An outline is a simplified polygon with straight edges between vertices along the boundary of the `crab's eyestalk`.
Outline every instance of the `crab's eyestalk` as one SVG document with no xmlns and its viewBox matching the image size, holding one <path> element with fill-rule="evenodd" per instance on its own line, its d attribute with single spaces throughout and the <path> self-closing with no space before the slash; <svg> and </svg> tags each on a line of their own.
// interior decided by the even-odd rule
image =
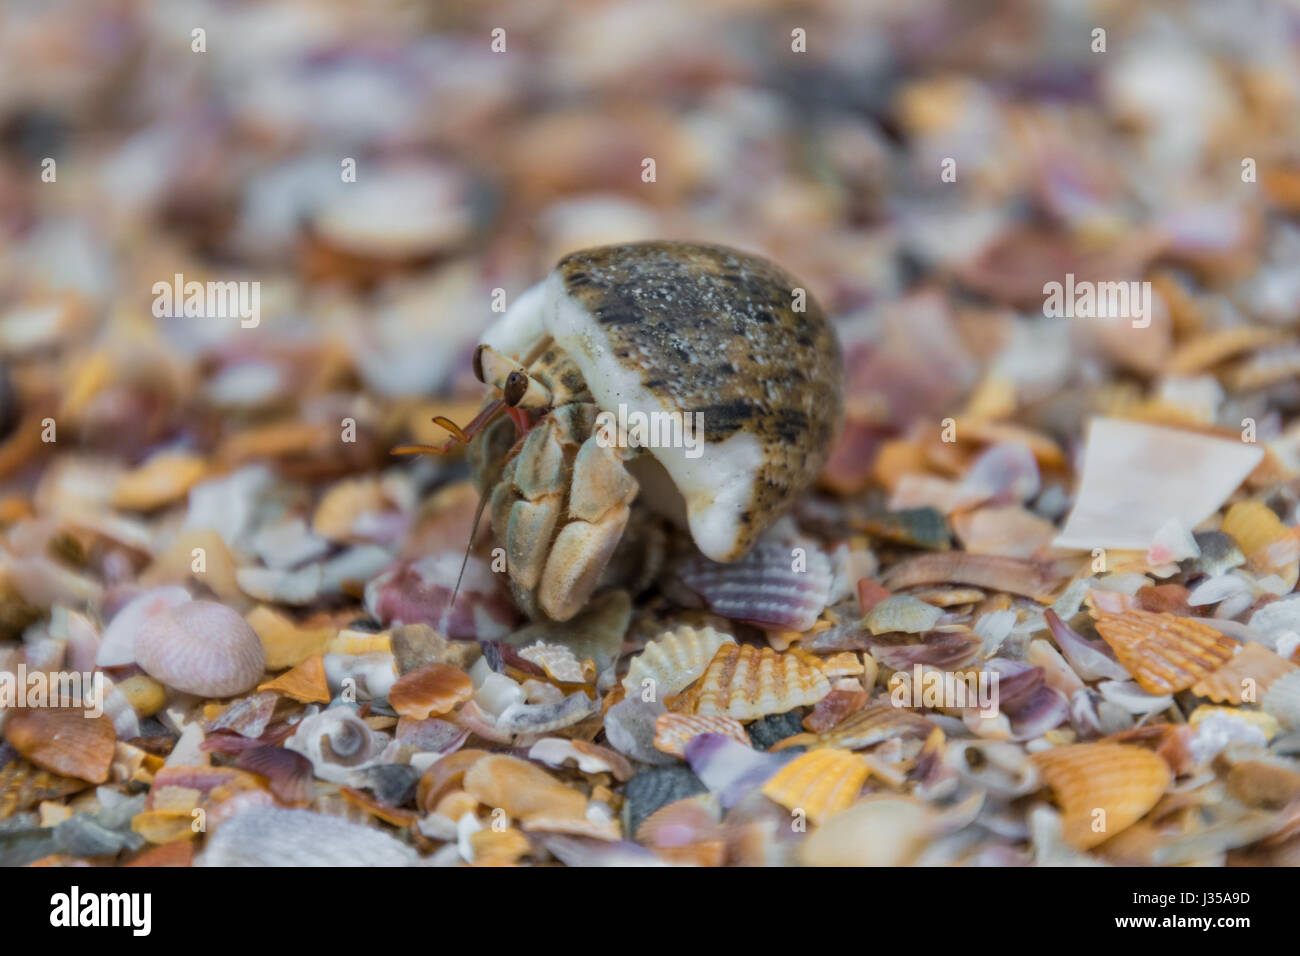
<svg viewBox="0 0 1300 956">
<path fill-rule="evenodd" d="M 487 345 L 480 345 L 475 351 L 473 359 L 474 374 L 484 383 L 492 385 L 501 390 L 506 405 L 512 408 L 531 409 L 541 409 L 550 407 L 553 398 L 550 391 L 541 381 L 530 375 L 522 365 Z"/>
<path fill-rule="evenodd" d="M 521 371 L 514 371 L 507 377 L 502 391 L 504 400 L 509 407 L 524 409 L 542 409 L 550 407 L 552 400 L 551 392 L 537 379 Z"/>
</svg>

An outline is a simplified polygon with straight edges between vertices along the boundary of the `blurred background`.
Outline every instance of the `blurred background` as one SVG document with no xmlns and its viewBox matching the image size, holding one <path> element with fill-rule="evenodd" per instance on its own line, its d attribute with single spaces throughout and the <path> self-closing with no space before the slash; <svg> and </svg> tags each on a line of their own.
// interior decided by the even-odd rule
<svg viewBox="0 0 1300 956">
<path fill-rule="evenodd" d="M 262 460 L 307 483 L 386 466 L 393 443 L 444 438 L 430 414 L 466 419 L 480 399 L 466 360 L 496 301 L 511 302 L 568 250 L 657 236 L 721 241 L 768 255 L 805 281 L 842 330 L 849 364 L 848 425 L 823 484 L 850 495 L 870 486 L 883 444 L 935 423 L 974 395 L 1076 450 L 1087 414 L 1128 409 L 1221 424 L 1256 415 L 1263 440 L 1282 440 L 1296 404 L 1294 326 L 1300 318 L 1300 8 L 1289 2 L 914 2 L 630 0 L 471 2 L 7 0 L 0 10 L 0 190 L 1 520 L 88 504 L 151 513 L 178 500 L 201 477 Z M 1151 329 L 1043 317 L 1042 284 L 1065 276 L 1152 280 L 1157 293 Z M 260 282 L 260 319 L 154 317 L 153 285 L 186 280 Z M 1255 327 L 1255 374 L 1241 389 L 1189 379 L 1170 357 L 1209 332 Z M 181 454 L 136 477 L 135 492 L 112 489 L 160 449 Z M 441 463 L 419 462 L 423 481 L 436 481 Z M 356 441 L 339 442 L 342 420 L 356 422 Z M 40 440 L 48 419 L 58 441 Z"/>
</svg>

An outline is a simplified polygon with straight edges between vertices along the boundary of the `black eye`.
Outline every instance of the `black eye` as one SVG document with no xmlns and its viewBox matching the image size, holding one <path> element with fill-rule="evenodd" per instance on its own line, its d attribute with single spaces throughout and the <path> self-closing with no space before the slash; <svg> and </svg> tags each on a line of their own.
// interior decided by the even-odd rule
<svg viewBox="0 0 1300 956">
<path fill-rule="evenodd" d="M 523 398 L 528 389 L 530 379 L 527 374 L 516 370 L 511 372 L 507 377 L 503 387 L 503 397 L 506 404 L 512 407 L 516 406 Z"/>
<path fill-rule="evenodd" d="M 480 382 L 486 383 L 482 362 L 483 351 L 487 346 L 480 344 L 476 348 L 473 354 L 472 361 L 472 369 L 475 376 Z"/>
</svg>

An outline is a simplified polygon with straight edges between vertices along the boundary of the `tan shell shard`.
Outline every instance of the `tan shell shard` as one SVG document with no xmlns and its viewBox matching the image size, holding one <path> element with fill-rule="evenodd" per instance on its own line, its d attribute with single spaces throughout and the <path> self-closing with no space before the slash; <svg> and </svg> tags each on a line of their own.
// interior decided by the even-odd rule
<svg viewBox="0 0 1300 956">
<path fill-rule="evenodd" d="M 423 719 L 448 713 L 473 695 L 473 685 L 469 676 L 459 669 L 446 664 L 435 662 L 423 666 L 397 679 L 389 691 L 389 703 L 398 714 L 417 719 Z"/>
<path fill-rule="evenodd" d="M 4 738 L 17 752 L 37 766 L 56 774 L 99 784 L 107 782 L 116 747 L 116 734 L 111 720 L 107 716 L 87 717 L 83 708 L 73 707 L 54 708 L 23 708 L 10 711 L 4 727 Z"/>
<path fill-rule="evenodd" d="M 1278 678 L 1298 670 L 1295 665 L 1259 643 L 1249 642 L 1232 658 L 1216 671 L 1204 677 L 1192 687 L 1192 693 L 1219 703 L 1230 703 L 1236 705 L 1259 702 L 1264 694 Z"/>
<path fill-rule="evenodd" d="M 1286 333 L 1281 330 L 1251 326 L 1242 326 L 1218 330 L 1195 338 L 1180 346 L 1171 356 L 1167 365 L 1167 372 L 1182 375 L 1190 375 L 1207 369 L 1238 354 L 1277 344 L 1286 340 Z"/>
<path fill-rule="evenodd" d="M 706 716 L 670 712 L 659 715 L 656 719 L 654 745 L 657 750 L 675 756 L 682 757 L 687 743 L 696 736 L 703 734 L 722 734 L 751 747 L 751 742 L 739 720 L 724 716 Z"/>
<path fill-rule="evenodd" d="M 856 750 L 900 736 L 911 736 L 918 739 L 927 739 L 936 726 L 917 713 L 886 701 L 870 705 L 850 715 L 831 729 L 820 734 L 805 734 L 787 738 L 773 746 L 772 751 L 798 745 L 809 745 L 817 747 L 834 747 L 849 750 Z"/>
<path fill-rule="evenodd" d="M 464 776 L 464 789 L 487 807 L 504 809 L 508 816 L 527 824 L 535 820 L 552 824 L 558 820 L 580 821 L 586 819 L 587 799 L 581 792 L 566 786 L 546 771 L 527 761 L 506 755 L 491 755 L 475 761 Z"/>
<path fill-rule="evenodd" d="M 661 635 L 648 643 L 641 653 L 633 657 L 627 676 L 621 681 L 628 694 L 640 694 L 644 680 L 653 680 L 657 697 L 661 700 L 679 694 L 702 676 L 719 649 L 725 644 L 735 644 L 735 639 L 710 627 L 698 628 L 683 626 Z"/>
<path fill-rule="evenodd" d="M 1161 757 L 1141 747 L 1104 742 L 1064 746 L 1035 754 L 1031 758 L 1045 781 L 1052 789 L 1061 808 L 1065 840 L 1076 849 L 1088 849 L 1121 832 L 1141 819 L 1165 793 L 1172 781 L 1172 772 Z"/>
<path fill-rule="evenodd" d="M 984 555 L 953 551 L 921 555 L 896 564 L 885 574 L 882 583 L 892 591 L 923 585 L 956 584 L 1007 592 L 1033 598 L 1042 597 L 1051 591 L 1057 579 L 1035 561 L 997 555 Z"/>
<path fill-rule="evenodd" d="M 828 816 L 851 805 L 859 794 L 870 770 L 862 758 L 846 750 L 825 748 L 808 751 L 784 766 L 762 786 L 761 792 L 770 799 L 792 811 L 803 810 L 812 822 L 819 823 Z"/>
<path fill-rule="evenodd" d="M 796 707 L 814 704 L 830 692 L 830 683 L 817 658 L 800 650 L 779 654 L 768 647 L 728 644 L 720 648 L 701 681 L 696 713 L 704 716 L 723 715 L 742 721 L 757 719 L 768 714 L 783 713 Z"/>
<path fill-rule="evenodd" d="M 1239 643 L 1206 624 L 1191 618 L 1131 609 L 1123 614 L 1101 613 L 1096 626 L 1098 632 L 1114 650 L 1120 662 L 1146 691 L 1155 694 L 1170 694 L 1187 688 L 1231 659 Z"/>
</svg>

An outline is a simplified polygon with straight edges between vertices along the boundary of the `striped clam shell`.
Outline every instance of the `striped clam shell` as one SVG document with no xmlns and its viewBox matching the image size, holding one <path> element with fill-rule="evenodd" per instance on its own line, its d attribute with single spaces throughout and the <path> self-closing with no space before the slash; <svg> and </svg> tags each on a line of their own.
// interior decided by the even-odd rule
<svg viewBox="0 0 1300 956">
<path fill-rule="evenodd" d="M 720 734 L 731 738 L 747 746 L 752 746 L 742 724 L 734 718 L 723 716 L 710 716 L 670 713 L 663 713 L 656 718 L 654 747 L 667 754 L 680 757 L 684 755 L 685 748 L 689 741 L 702 734 Z"/>
<path fill-rule="evenodd" d="M 172 607 L 145 620 L 136 636 L 135 659 L 146 673 L 171 688 L 204 697 L 231 697 L 248 691 L 257 685 L 263 673 L 265 661 L 263 646 L 256 633 L 237 612 L 221 604 L 208 601 L 191 601 Z"/>
<path fill-rule="evenodd" d="M 677 569 L 677 578 L 719 616 L 773 630 L 805 631 L 812 627 L 828 603 L 833 583 L 832 561 L 822 550 L 808 544 L 794 546 L 767 539 L 761 542 L 739 561 L 722 565 L 697 554 L 688 559 Z"/>
<path fill-rule="evenodd" d="M 746 721 L 816 703 L 830 692 L 830 682 L 816 657 L 798 650 L 780 654 L 768 647 L 728 644 L 720 648 L 701 681 L 695 713 L 706 716 L 723 715 Z"/>
<path fill-rule="evenodd" d="M 653 681 L 657 699 L 662 700 L 680 693 L 702 676 L 719 649 L 725 644 L 735 644 L 735 639 L 710 627 L 699 628 L 684 626 L 664 633 L 647 643 L 645 647 L 631 662 L 628 673 L 621 683 L 628 694 L 640 694 L 645 680 Z"/>
</svg>

